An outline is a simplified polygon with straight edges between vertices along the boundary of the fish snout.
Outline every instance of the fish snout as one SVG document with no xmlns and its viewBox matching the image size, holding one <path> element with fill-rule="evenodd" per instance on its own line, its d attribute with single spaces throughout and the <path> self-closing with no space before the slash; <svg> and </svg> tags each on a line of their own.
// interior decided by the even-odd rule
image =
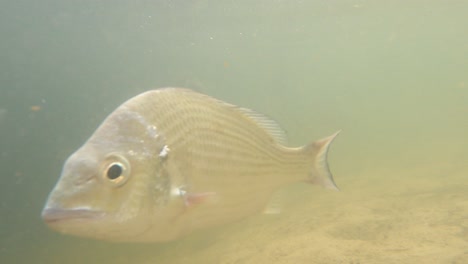
<svg viewBox="0 0 468 264">
<path fill-rule="evenodd" d="M 84 207 L 67 209 L 58 207 L 52 207 L 46 206 L 42 211 L 41 216 L 44 222 L 48 224 L 64 221 L 71 220 L 84 220 L 88 219 L 90 220 L 103 217 L 105 213 Z"/>
</svg>

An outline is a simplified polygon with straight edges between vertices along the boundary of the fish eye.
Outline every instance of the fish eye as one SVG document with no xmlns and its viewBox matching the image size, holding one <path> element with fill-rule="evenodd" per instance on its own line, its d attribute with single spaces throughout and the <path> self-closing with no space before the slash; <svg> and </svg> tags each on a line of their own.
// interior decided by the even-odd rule
<svg viewBox="0 0 468 264">
<path fill-rule="evenodd" d="M 128 179 L 130 175 L 130 164 L 125 157 L 121 155 L 116 153 L 112 153 L 105 158 L 104 165 L 102 175 L 103 180 L 109 184 L 114 187 L 118 187 L 124 184 Z"/>
<path fill-rule="evenodd" d="M 122 175 L 123 169 L 121 164 L 117 163 L 111 163 L 107 170 L 107 178 L 109 178 L 111 180 L 115 180 Z"/>
</svg>

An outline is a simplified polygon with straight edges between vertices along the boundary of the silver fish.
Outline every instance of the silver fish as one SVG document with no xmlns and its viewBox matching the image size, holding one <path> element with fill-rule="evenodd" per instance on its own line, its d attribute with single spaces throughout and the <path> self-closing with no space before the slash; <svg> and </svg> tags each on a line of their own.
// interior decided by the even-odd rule
<svg viewBox="0 0 468 264">
<path fill-rule="evenodd" d="M 284 134 L 276 123 L 254 112 L 187 89 L 177 88 L 164 88 L 143 93 L 125 102 L 106 118 L 90 138 L 74 153 L 65 162 L 60 178 L 49 196 L 41 216 L 49 227 L 62 233 L 111 241 L 142 242 L 165 241 L 173 240 L 200 229 L 234 221 L 263 210 L 274 191 L 287 184 L 299 181 L 308 181 L 333 189 L 337 189 L 327 164 L 327 152 L 330 144 L 339 132 L 303 147 L 291 148 L 283 146 Z"/>
</svg>

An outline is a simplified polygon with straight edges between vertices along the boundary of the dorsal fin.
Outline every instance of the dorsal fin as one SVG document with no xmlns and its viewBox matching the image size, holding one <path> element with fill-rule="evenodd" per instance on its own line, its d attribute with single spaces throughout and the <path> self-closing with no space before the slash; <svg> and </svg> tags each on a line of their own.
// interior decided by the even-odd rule
<svg viewBox="0 0 468 264">
<path fill-rule="evenodd" d="M 277 122 L 268 117 L 264 115 L 247 108 L 245 108 L 237 107 L 237 108 L 243 115 L 252 120 L 261 127 L 277 142 L 283 145 L 287 145 L 287 138 L 286 133 L 280 126 Z"/>
<path fill-rule="evenodd" d="M 288 145 L 287 144 L 287 138 L 285 130 L 283 130 L 277 122 L 268 117 L 264 115 L 247 108 L 240 107 L 205 94 L 201 94 L 192 90 L 183 88 L 178 88 L 187 92 L 196 93 L 200 96 L 202 96 L 210 100 L 212 100 L 222 105 L 233 108 L 247 118 L 250 119 L 262 128 L 278 143 L 284 146 Z"/>
</svg>

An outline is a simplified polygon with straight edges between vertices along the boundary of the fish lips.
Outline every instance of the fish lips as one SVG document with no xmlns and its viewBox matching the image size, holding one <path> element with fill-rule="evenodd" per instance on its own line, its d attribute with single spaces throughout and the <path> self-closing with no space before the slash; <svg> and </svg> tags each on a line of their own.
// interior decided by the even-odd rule
<svg viewBox="0 0 468 264">
<path fill-rule="evenodd" d="M 85 208 L 74 208 L 70 209 L 54 208 L 47 207 L 43 209 L 41 216 L 43 220 L 48 224 L 52 224 L 64 221 L 77 220 L 91 220 L 104 217 L 105 213 L 98 211 Z"/>
</svg>

